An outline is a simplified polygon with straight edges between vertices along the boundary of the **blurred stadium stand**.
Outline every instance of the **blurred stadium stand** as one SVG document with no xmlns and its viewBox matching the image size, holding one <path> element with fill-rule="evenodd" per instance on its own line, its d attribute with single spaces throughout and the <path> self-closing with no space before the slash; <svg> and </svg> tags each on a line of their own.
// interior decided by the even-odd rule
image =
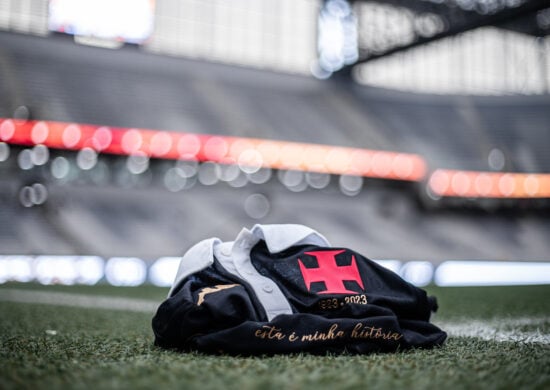
<svg viewBox="0 0 550 390">
<path fill-rule="evenodd" d="M 116 50 L 74 44 L 72 36 L 48 32 L 46 23 L 42 27 L 35 31 L 9 25 L 0 34 L 0 117 L 45 120 L 314 143 L 420 154 L 427 161 L 429 170 L 440 168 L 469 170 L 538 173 L 550 173 L 550 96 L 547 90 L 499 93 L 495 96 L 475 96 L 465 92 L 450 95 L 379 87 L 361 81 L 361 75 L 371 63 L 360 56 L 355 77 L 345 68 L 325 80 L 306 75 L 309 59 L 277 66 L 231 65 L 200 52 L 183 59 L 180 55 L 186 44 L 159 42 L 158 35 L 142 46 L 129 43 Z M 232 239 L 241 227 L 261 223 L 302 223 L 318 229 L 336 245 L 350 247 L 377 259 L 428 260 L 436 263 L 449 259 L 548 260 L 550 229 L 548 199 L 477 200 L 467 199 L 444 201 L 428 196 L 425 184 L 363 179 L 346 184 L 347 177 L 321 176 L 322 185 L 313 184 L 314 176 L 297 172 L 293 184 L 285 186 L 284 172 L 265 172 L 271 178 L 242 185 L 229 185 L 220 180 L 202 180 L 195 175 L 184 190 L 171 192 L 164 188 L 162 176 L 175 162 L 152 160 L 142 174 L 128 173 L 126 157 L 99 155 L 98 169 L 87 171 L 76 168 L 74 152 L 50 150 L 49 163 L 23 170 L 18 157 L 25 147 L 10 145 L 10 156 L 0 163 L 0 251 L 4 254 L 24 254 L 136 256 L 146 259 L 180 255 L 189 245 L 209 236 Z M 71 180 L 55 180 L 50 163 L 55 156 L 71 161 Z M 24 187 L 36 192 L 35 183 L 44 183 L 48 199 L 24 205 Z M 166 16 L 177 3 L 157 1 L 157 21 Z M 400 51 L 391 47 L 376 53 L 376 62 Z M 409 2 L 391 1 L 382 3 L 403 6 Z M 428 3 L 441 8 L 441 3 L 415 1 L 410 4 Z M 304 2 L 317 11 L 319 2 Z M 485 26 L 483 17 L 477 18 L 478 26 Z M 460 17 L 452 24 L 460 31 Z M 312 12 L 303 4 L 304 15 Z M 169 35 L 170 30 L 156 26 Z"/>
<path fill-rule="evenodd" d="M 432 167 L 472 170 L 492 170 L 487 158 L 494 148 L 506 153 L 506 164 L 498 169 L 519 172 L 550 172 L 550 95 L 481 97 L 449 96 L 403 93 L 330 80 L 324 81 L 308 77 L 233 67 L 193 60 L 169 58 L 141 52 L 132 47 L 114 51 L 75 45 L 67 36 L 39 38 L 2 33 L 0 37 L 3 54 L 4 90 L 0 110 L 0 117 L 11 117 L 17 107 L 24 104 L 35 119 L 229 135 L 346 146 L 360 146 L 376 149 L 418 153 L 426 157 Z"/>
</svg>

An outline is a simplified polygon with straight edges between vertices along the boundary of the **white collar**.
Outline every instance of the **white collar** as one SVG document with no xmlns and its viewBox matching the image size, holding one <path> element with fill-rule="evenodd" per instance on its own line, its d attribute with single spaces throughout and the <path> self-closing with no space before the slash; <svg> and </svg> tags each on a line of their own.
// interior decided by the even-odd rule
<svg viewBox="0 0 550 390">
<path fill-rule="evenodd" d="M 265 225 L 257 224 L 250 230 L 243 228 L 232 245 L 232 249 L 241 248 L 249 253 L 253 246 L 261 240 L 265 241 L 270 253 L 276 253 L 285 250 L 292 246 L 299 245 L 308 244 L 320 246 L 330 246 L 328 240 L 322 235 L 316 231 L 303 225 L 293 224 L 281 224 Z M 187 276 L 200 271 L 213 264 L 215 247 L 223 243 L 219 238 L 211 238 L 199 242 L 189 249 L 185 254 L 180 262 L 173 285 L 169 292 L 168 296 L 170 297 Z"/>
</svg>

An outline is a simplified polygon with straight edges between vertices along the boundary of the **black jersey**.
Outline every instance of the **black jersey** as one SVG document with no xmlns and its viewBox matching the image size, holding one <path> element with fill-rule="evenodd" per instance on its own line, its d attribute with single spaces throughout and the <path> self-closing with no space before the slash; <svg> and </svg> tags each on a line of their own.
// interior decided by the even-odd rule
<svg viewBox="0 0 550 390">
<path fill-rule="evenodd" d="M 435 298 L 364 256 L 350 249 L 332 247 L 322 235 L 303 225 L 256 225 L 251 230 L 243 229 L 235 241 L 227 242 L 214 238 L 199 242 L 184 255 L 168 297 L 160 306 L 152 322 L 156 345 L 167 348 L 247 355 L 302 352 L 322 353 L 333 352 L 367 353 L 377 351 L 392 351 L 414 347 L 427 348 L 443 344 L 447 334 L 428 321 L 437 307 Z"/>
</svg>

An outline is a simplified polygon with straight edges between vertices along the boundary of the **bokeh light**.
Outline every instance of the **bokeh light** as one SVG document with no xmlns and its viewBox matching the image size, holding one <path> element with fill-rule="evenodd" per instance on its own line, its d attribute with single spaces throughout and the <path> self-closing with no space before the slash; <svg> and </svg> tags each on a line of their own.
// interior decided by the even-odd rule
<svg viewBox="0 0 550 390">
<path fill-rule="evenodd" d="M 339 186 L 342 193 L 349 196 L 354 196 L 358 195 L 361 191 L 363 184 L 363 179 L 361 176 L 345 175 L 341 175 L 339 179 Z"/>
<path fill-rule="evenodd" d="M 123 134 L 121 141 L 121 145 L 122 149 L 126 154 L 131 155 L 137 153 L 140 149 L 142 145 L 143 141 L 141 133 L 136 129 L 129 129 Z"/>
<path fill-rule="evenodd" d="M 92 138 L 92 145 L 97 151 L 101 151 L 107 148 L 111 145 L 112 139 L 112 132 L 110 128 L 105 126 L 103 126 L 96 129 Z"/>
<path fill-rule="evenodd" d="M 137 153 L 131 155 L 127 157 L 126 164 L 128 171 L 135 175 L 143 174 L 149 167 L 149 157 L 143 153 Z"/>
<path fill-rule="evenodd" d="M 65 157 L 59 156 L 54 158 L 50 166 L 50 170 L 53 177 L 60 180 L 65 179 L 69 175 L 70 169 L 70 163 Z"/>
<path fill-rule="evenodd" d="M 91 148 L 86 147 L 79 151 L 76 158 L 77 165 L 80 169 L 85 170 L 89 170 L 93 168 L 97 164 L 98 158 L 97 153 Z"/>
<path fill-rule="evenodd" d="M 75 259 L 75 265 L 77 272 L 76 283 L 88 285 L 93 285 L 98 283 L 104 276 L 105 263 L 104 259 L 98 256 L 80 256 Z"/>
<path fill-rule="evenodd" d="M 32 153 L 30 149 L 24 149 L 19 152 L 18 157 L 18 163 L 19 167 L 23 170 L 29 170 L 33 168 L 34 166 Z"/>
<path fill-rule="evenodd" d="M 219 168 L 217 164 L 210 162 L 205 162 L 199 166 L 198 173 L 198 179 L 200 183 L 204 185 L 209 186 L 213 185 L 217 183 L 219 179 Z"/>
<path fill-rule="evenodd" d="M 411 261 L 404 264 L 400 271 L 401 276 L 406 280 L 411 283 L 417 286 L 425 286 L 429 285 L 432 281 L 434 273 L 434 267 L 432 263 L 427 261 Z"/>
<path fill-rule="evenodd" d="M 108 260 L 105 269 L 105 276 L 107 281 L 114 286 L 137 286 L 142 284 L 146 281 L 147 272 L 146 265 L 144 261 L 138 258 L 132 257 L 113 257 Z"/>
<path fill-rule="evenodd" d="M 15 125 L 13 120 L 9 119 L 2 121 L 0 125 L 0 141 L 9 141 L 14 136 L 15 132 Z"/>
<path fill-rule="evenodd" d="M 35 277 L 38 282 L 45 285 L 58 284 L 71 285 L 75 283 L 78 277 L 78 273 L 73 256 L 37 256 L 34 261 Z"/>
<path fill-rule="evenodd" d="M 269 199 L 263 194 L 256 193 L 248 196 L 244 203 L 244 208 L 246 213 L 250 218 L 257 219 L 261 219 L 268 215 L 271 207 Z"/>
<path fill-rule="evenodd" d="M 0 162 L 4 162 L 4 161 L 8 160 L 8 159 L 10 155 L 10 148 L 8 144 L 4 142 L 0 142 Z"/>
<path fill-rule="evenodd" d="M 49 127 L 47 123 L 43 121 L 38 121 L 40 122 L 36 122 L 32 128 L 31 133 L 31 138 L 33 143 L 36 144 L 40 144 L 45 143 L 47 139 L 49 134 Z"/>
<path fill-rule="evenodd" d="M 62 140 L 65 147 L 69 149 L 75 148 L 79 142 L 81 138 L 81 130 L 79 125 L 75 124 L 69 124 L 64 130 L 62 136 Z"/>
<path fill-rule="evenodd" d="M 32 256 L 8 255 L 0 255 L 0 283 L 11 282 L 13 281 L 18 282 L 28 282 L 34 279 L 34 274 L 32 266 L 33 260 Z"/>
<path fill-rule="evenodd" d="M 161 257 L 155 261 L 149 270 L 149 280 L 153 285 L 163 287 L 167 287 L 171 286 L 174 281 L 174 278 L 177 273 L 178 268 L 181 258 L 179 257 Z"/>
<path fill-rule="evenodd" d="M 46 164 L 49 160 L 50 155 L 48 147 L 40 144 L 35 146 L 31 149 L 31 160 L 34 166 L 41 166 Z"/>
</svg>

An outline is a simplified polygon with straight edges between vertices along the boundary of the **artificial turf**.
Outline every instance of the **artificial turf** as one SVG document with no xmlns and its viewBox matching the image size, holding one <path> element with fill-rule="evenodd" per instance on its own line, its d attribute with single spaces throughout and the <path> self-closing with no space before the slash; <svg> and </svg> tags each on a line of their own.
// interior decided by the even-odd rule
<svg viewBox="0 0 550 390">
<path fill-rule="evenodd" d="M 450 337 L 442 348 L 360 356 L 342 355 L 313 356 L 305 354 L 267 357 L 241 357 L 215 356 L 167 351 L 154 347 L 150 323 L 152 314 L 132 312 L 7 302 L 0 302 L 0 389 L 101 389 L 105 388 L 164 389 L 395 389 L 403 388 L 454 389 L 550 389 L 550 348 L 548 344 L 517 341 L 500 342 L 466 337 Z M 439 297 L 440 307 L 437 319 L 444 321 L 504 320 L 536 317 L 545 321 L 536 325 L 538 332 L 548 333 L 550 321 L 550 286 L 521 287 L 428 288 L 429 292 Z M 5 284 L 1 288 L 16 288 L 153 299 L 161 302 L 167 290 L 151 287 L 119 288 L 107 286 L 47 286 Z"/>
</svg>

